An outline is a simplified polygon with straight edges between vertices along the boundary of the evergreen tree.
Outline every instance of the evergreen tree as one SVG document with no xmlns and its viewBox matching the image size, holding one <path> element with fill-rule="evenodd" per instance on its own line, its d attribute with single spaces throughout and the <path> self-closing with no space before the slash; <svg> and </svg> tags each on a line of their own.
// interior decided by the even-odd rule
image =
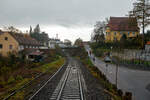
<svg viewBox="0 0 150 100">
<path fill-rule="evenodd" d="M 82 46 L 82 41 L 83 43 L 82 39 L 78 38 L 78 40 L 77 38 L 74 44 L 74 45 L 81 46 Z"/>
<path fill-rule="evenodd" d="M 124 48 L 128 45 L 125 43 L 129 42 L 127 40 L 127 38 L 126 34 L 123 34 L 120 40 L 120 47 L 122 48 Z"/>
<path fill-rule="evenodd" d="M 31 35 L 32 33 L 32 27 L 30 26 L 29 34 Z"/>
<path fill-rule="evenodd" d="M 40 32 L 40 28 L 39 24 L 35 27 L 34 32 L 35 33 L 39 34 Z"/>
</svg>

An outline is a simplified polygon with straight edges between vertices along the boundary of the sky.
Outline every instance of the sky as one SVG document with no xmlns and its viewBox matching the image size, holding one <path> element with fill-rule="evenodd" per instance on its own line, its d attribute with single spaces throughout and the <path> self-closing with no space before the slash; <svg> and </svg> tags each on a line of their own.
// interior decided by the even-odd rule
<svg viewBox="0 0 150 100">
<path fill-rule="evenodd" d="M 23 31 L 28 30 L 29 30 L 30 24 L 33 28 L 38 24 L 40 24 L 41 30 L 47 33 L 48 33 L 50 38 L 55 38 L 57 33 L 60 40 L 69 39 L 72 41 L 76 41 L 75 40 L 80 37 L 82 39 L 86 41 L 90 40 L 90 38 L 94 25 L 97 21 L 102 21 L 111 16 L 118 17 L 124 16 L 133 8 L 132 3 L 136 0 L 0 0 L 0 28 L 11 26 L 18 28 Z"/>
</svg>

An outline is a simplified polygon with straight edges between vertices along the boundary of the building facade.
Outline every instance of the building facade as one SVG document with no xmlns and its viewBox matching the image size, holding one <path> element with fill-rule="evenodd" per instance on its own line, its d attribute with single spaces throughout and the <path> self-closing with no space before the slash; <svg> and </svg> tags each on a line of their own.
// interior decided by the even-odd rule
<svg viewBox="0 0 150 100">
<path fill-rule="evenodd" d="M 109 23 L 108 24 L 106 28 L 106 33 L 105 38 L 106 42 L 120 41 L 121 37 L 125 34 L 127 38 L 136 38 L 139 34 L 140 31 L 138 26 L 136 18 L 122 17 L 110 17 Z"/>
<path fill-rule="evenodd" d="M 4 32 L 0 34 L 0 54 L 3 56 L 8 56 L 9 53 L 13 53 L 12 52 L 17 54 L 18 52 L 24 50 L 26 48 L 38 48 L 42 45 L 34 39 L 27 35 L 25 35 L 21 33 L 14 33 L 8 32 Z"/>
<path fill-rule="evenodd" d="M 56 46 L 60 46 L 58 47 L 63 48 L 67 47 L 67 45 L 59 39 L 50 38 L 49 41 L 48 47 L 52 49 L 55 49 Z"/>
</svg>

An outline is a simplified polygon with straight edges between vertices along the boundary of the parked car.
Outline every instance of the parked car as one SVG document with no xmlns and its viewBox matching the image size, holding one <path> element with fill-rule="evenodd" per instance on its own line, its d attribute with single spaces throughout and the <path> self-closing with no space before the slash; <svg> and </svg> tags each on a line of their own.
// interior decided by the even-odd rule
<svg viewBox="0 0 150 100">
<path fill-rule="evenodd" d="M 43 61 L 43 57 L 42 56 L 38 56 L 34 58 L 33 62 L 39 62 Z"/>
<path fill-rule="evenodd" d="M 110 63 L 112 61 L 110 57 L 106 56 L 104 59 L 104 60 L 106 63 Z"/>
</svg>

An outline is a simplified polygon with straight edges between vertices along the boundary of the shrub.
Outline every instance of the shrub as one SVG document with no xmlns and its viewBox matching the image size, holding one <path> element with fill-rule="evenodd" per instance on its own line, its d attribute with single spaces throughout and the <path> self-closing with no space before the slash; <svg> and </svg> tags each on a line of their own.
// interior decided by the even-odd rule
<svg viewBox="0 0 150 100">
<path fill-rule="evenodd" d="M 4 79 L 2 77 L 0 80 L 0 88 L 4 88 L 3 87 L 5 84 L 6 83 Z"/>
<path fill-rule="evenodd" d="M 117 88 L 115 84 L 112 84 L 112 89 L 116 91 L 117 91 Z"/>
<path fill-rule="evenodd" d="M 8 80 L 8 84 L 14 83 L 15 81 L 14 77 L 12 76 L 10 76 Z"/>
<path fill-rule="evenodd" d="M 24 92 L 19 92 L 17 93 L 13 96 L 9 99 L 11 100 L 24 100 Z"/>
<path fill-rule="evenodd" d="M 118 92 L 118 95 L 122 97 L 123 95 L 123 93 L 121 89 L 120 89 L 116 92 Z"/>
<path fill-rule="evenodd" d="M 16 78 L 16 80 L 23 80 L 23 77 L 19 75 L 17 75 Z"/>
<path fill-rule="evenodd" d="M 2 66 L 4 67 L 0 68 L 0 74 L 8 74 L 11 70 L 11 68 L 6 66 Z"/>
<path fill-rule="evenodd" d="M 132 100 L 132 93 L 130 92 L 126 92 L 124 97 L 123 100 Z"/>
</svg>

